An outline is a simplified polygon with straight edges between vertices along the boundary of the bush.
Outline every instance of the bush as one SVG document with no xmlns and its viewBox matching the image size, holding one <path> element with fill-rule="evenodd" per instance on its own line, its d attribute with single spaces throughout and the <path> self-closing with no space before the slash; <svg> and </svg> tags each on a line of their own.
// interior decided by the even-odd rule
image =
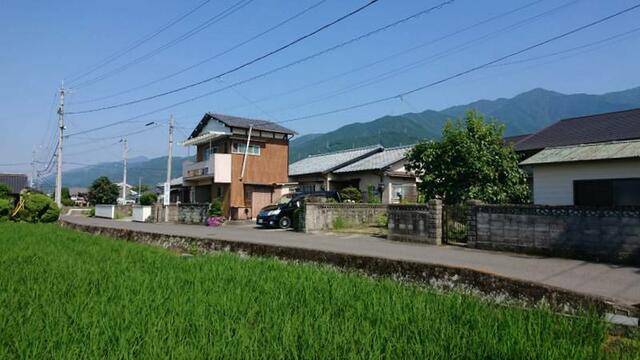
<svg viewBox="0 0 640 360">
<path fill-rule="evenodd" d="M 222 203 L 220 199 L 216 198 L 210 205 L 208 213 L 209 216 L 222 216 L 223 214 L 222 207 Z"/>
<path fill-rule="evenodd" d="M 10 189 L 8 185 L 4 183 L 0 183 L 0 198 L 8 198 L 9 196 Z"/>
<path fill-rule="evenodd" d="M 24 192 L 21 196 L 24 203 L 22 208 L 18 211 L 17 218 L 18 220 L 32 223 L 45 222 L 52 222 L 57 221 L 60 211 L 54 201 L 44 194 L 32 193 Z"/>
<path fill-rule="evenodd" d="M 75 204 L 75 202 L 69 198 L 70 199 L 66 199 L 64 197 L 61 201 L 63 206 L 74 206 Z"/>
<path fill-rule="evenodd" d="M 10 219 L 12 208 L 12 203 L 10 199 L 0 198 L 0 222 L 8 221 Z"/>
<path fill-rule="evenodd" d="M 343 218 L 339 216 L 335 218 L 333 222 L 333 229 L 336 230 L 340 230 L 348 227 L 348 221 Z"/>
<path fill-rule="evenodd" d="M 156 203 L 158 197 L 156 193 L 150 192 L 146 192 L 141 195 L 139 200 L 141 205 L 152 205 Z"/>
<path fill-rule="evenodd" d="M 382 213 L 377 216 L 375 220 L 377 226 L 387 228 L 389 219 L 388 218 L 388 214 L 384 213 Z"/>
<path fill-rule="evenodd" d="M 91 208 L 88 212 L 88 215 L 86 216 L 91 217 L 95 217 L 95 208 Z"/>
<path fill-rule="evenodd" d="M 346 187 L 340 191 L 340 195 L 343 202 L 355 202 L 357 203 L 361 201 L 362 195 L 359 189 L 358 189 L 354 187 Z"/>
</svg>

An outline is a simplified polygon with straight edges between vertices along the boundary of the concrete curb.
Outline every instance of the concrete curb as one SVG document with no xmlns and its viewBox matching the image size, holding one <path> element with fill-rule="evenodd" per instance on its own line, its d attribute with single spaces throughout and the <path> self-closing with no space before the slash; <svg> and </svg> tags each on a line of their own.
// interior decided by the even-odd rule
<svg viewBox="0 0 640 360">
<path fill-rule="evenodd" d="M 98 235 L 104 235 L 129 241 L 158 246 L 165 248 L 188 252 L 196 249 L 202 252 L 229 251 L 246 253 L 250 255 L 273 257 L 289 260 L 309 261 L 329 264 L 345 269 L 362 271 L 370 275 L 396 277 L 419 283 L 429 284 L 433 281 L 446 281 L 474 289 L 488 295 L 495 294 L 507 294 L 513 298 L 532 302 L 547 301 L 555 310 L 564 311 L 567 305 L 572 308 L 592 309 L 600 313 L 613 313 L 636 317 L 639 313 L 637 308 L 619 303 L 612 299 L 585 294 L 534 282 L 513 279 L 499 275 L 466 268 L 381 258 L 292 247 L 259 244 L 199 237 L 170 235 L 158 233 L 117 228 L 78 224 L 61 219 L 60 226 Z"/>
</svg>

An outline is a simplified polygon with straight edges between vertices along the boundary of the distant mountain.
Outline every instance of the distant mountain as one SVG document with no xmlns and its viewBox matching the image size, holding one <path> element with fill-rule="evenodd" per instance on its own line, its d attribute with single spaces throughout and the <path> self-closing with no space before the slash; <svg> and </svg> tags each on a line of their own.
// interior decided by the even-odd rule
<svg viewBox="0 0 640 360">
<path fill-rule="evenodd" d="M 88 187 L 98 176 L 107 176 L 112 182 L 121 182 L 123 174 L 123 165 L 121 160 L 116 162 L 106 162 L 65 171 L 63 175 L 63 186 L 72 187 Z M 165 182 L 166 176 L 167 156 L 149 159 L 143 156 L 128 159 L 127 174 L 127 182 L 133 185 L 137 184 L 140 177 L 143 184 L 154 185 L 160 182 Z M 172 178 L 181 176 L 182 172 L 182 163 L 188 157 L 173 157 L 172 162 Z M 50 183 L 55 183 L 54 177 L 51 177 L 45 180 Z"/>
<path fill-rule="evenodd" d="M 426 138 L 439 138 L 443 124 L 449 119 L 461 117 L 469 109 L 476 109 L 489 118 L 494 118 L 506 125 L 505 135 L 517 135 L 536 131 L 560 119 L 591 114 L 622 110 L 640 107 L 640 86 L 632 89 L 599 95 L 579 94 L 565 94 L 538 88 L 518 95 L 510 99 L 482 100 L 463 105 L 455 106 L 440 111 L 428 110 L 418 113 L 409 113 L 398 116 L 385 116 L 369 122 L 360 122 L 346 125 L 336 130 L 321 134 L 313 134 L 300 136 L 297 141 L 293 140 L 290 146 L 290 161 L 293 162 L 309 155 L 314 154 L 376 144 L 391 146 L 410 144 Z"/>
</svg>

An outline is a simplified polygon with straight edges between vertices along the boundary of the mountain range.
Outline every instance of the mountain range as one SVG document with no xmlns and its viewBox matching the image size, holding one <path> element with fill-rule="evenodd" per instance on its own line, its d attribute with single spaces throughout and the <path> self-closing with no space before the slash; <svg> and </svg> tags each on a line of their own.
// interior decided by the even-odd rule
<svg viewBox="0 0 640 360">
<path fill-rule="evenodd" d="M 534 132 L 560 119 L 585 115 L 640 107 L 640 87 L 599 95 L 581 94 L 565 94 L 539 88 L 528 91 L 511 98 L 501 98 L 494 100 L 481 100 L 467 104 L 450 107 L 440 111 L 428 110 L 417 113 L 410 113 L 394 116 L 386 116 L 367 122 L 355 122 L 324 134 L 309 134 L 292 139 L 290 146 L 290 162 L 295 161 L 313 154 L 340 150 L 369 145 L 381 144 L 387 147 L 399 145 L 412 144 L 422 139 L 439 137 L 443 126 L 447 120 L 462 117 L 467 110 L 474 109 L 480 112 L 488 118 L 492 118 L 506 125 L 505 135 L 518 135 Z"/>
<path fill-rule="evenodd" d="M 582 94 L 565 94 L 539 88 L 522 93 L 511 98 L 501 98 L 494 100 L 481 100 L 440 110 L 425 110 L 421 112 L 382 117 L 368 122 L 355 122 L 325 133 L 311 134 L 294 137 L 290 144 L 290 162 L 294 162 L 309 155 L 370 145 L 381 144 L 386 147 L 411 144 L 423 139 L 439 138 L 442 127 L 449 119 L 461 118 L 468 109 L 475 109 L 486 116 L 506 124 L 505 135 L 519 135 L 536 131 L 560 119 L 585 115 L 622 110 L 640 107 L 640 87 L 630 89 L 598 95 Z M 64 172 L 64 186 L 77 186 L 86 187 L 98 176 L 104 175 L 115 181 L 122 181 L 122 161 L 93 165 Z M 128 183 L 135 184 L 141 176 L 143 184 L 154 184 L 164 181 L 166 174 L 166 157 L 147 159 L 143 157 L 129 160 L 128 169 Z M 173 157 L 172 177 L 182 176 L 182 161 L 187 158 Z"/>
</svg>

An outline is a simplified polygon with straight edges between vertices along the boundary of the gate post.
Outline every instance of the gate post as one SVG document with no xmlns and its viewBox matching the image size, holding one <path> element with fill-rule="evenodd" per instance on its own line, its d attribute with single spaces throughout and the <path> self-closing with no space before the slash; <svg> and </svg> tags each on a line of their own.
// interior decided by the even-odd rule
<svg viewBox="0 0 640 360">
<path fill-rule="evenodd" d="M 484 203 L 478 200 L 468 200 L 467 203 L 467 247 L 476 247 L 477 237 L 477 219 L 478 207 Z"/>
<path fill-rule="evenodd" d="M 442 245 L 442 238 L 443 228 L 442 230 L 443 223 L 442 218 L 443 214 L 442 205 L 442 201 L 439 199 L 433 199 L 428 201 L 429 210 L 428 215 L 427 223 L 428 235 L 431 244 L 438 245 Z"/>
</svg>

